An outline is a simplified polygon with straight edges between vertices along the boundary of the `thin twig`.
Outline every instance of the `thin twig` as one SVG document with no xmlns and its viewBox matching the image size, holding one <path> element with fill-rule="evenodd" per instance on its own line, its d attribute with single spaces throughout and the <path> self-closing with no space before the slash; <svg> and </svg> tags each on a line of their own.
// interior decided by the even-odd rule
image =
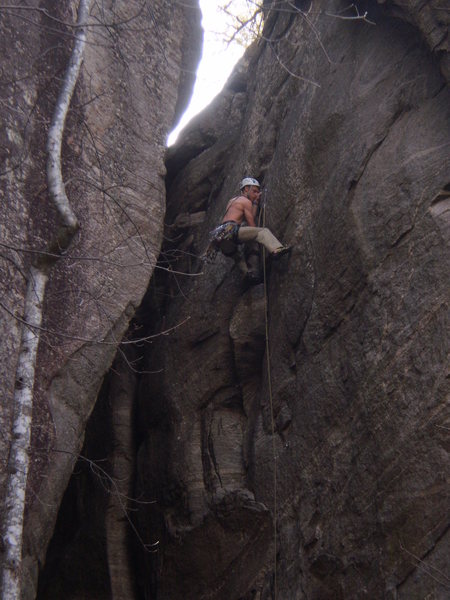
<svg viewBox="0 0 450 600">
<path fill-rule="evenodd" d="M 372 25 L 376 25 L 376 23 L 367 18 L 368 12 L 366 11 L 362 14 L 359 13 L 359 8 L 354 4 L 352 4 L 347 7 L 338 13 L 337 14 L 326 12 L 324 13 L 328 16 L 344 20 L 360 20 Z M 342 14 L 351 9 L 354 9 L 355 14 L 351 16 L 346 16 Z"/>
<path fill-rule="evenodd" d="M 131 340 L 107 342 L 104 337 L 103 339 L 86 338 L 79 336 L 74 336 L 40 326 L 39 326 L 16 315 L 6 306 L 0 301 L 0 307 L 12 317 L 32 331 L 35 330 L 66 339 L 88 343 L 96 344 L 117 346 L 118 344 L 125 345 L 135 344 L 145 342 L 162 335 L 167 335 L 179 327 L 180 327 L 190 319 L 190 315 L 181 322 L 165 331 L 155 334 L 136 339 Z"/>
</svg>

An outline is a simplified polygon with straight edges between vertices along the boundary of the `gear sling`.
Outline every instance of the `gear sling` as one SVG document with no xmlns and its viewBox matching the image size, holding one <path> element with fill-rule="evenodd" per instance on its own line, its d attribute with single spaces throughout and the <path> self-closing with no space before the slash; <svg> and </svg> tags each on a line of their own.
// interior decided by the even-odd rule
<svg viewBox="0 0 450 600">
<path fill-rule="evenodd" d="M 236 253 L 238 244 L 238 236 L 240 225 L 233 221 L 226 221 L 215 228 L 210 234 L 210 245 L 208 253 L 208 258 L 214 258 L 219 250 L 226 256 L 231 257 Z"/>
</svg>

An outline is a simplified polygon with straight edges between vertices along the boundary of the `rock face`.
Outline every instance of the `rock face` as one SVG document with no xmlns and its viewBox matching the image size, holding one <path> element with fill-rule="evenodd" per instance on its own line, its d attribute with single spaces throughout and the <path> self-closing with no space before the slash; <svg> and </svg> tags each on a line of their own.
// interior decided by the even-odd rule
<svg viewBox="0 0 450 600">
<path fill-rule="evenodd" d="M 135 311 L 146 291 L 161 245 L 165 207 L 165 138 L 189 99 L 201 45 L 200 13 L 197 0 L 182 2 L 109 2 L 92 5 L 84 60 L 65 128 L 63 151 L 63 177 L 70 202 L 81 227 L 65 254 L 51 267 L 44 308 L 44 321 L 38 354 L 34 396 L 31 463 L 27 494 L 27 506 L 22 571 L 25 598 L 35 598 L 38 563 L 42 565 L 61 499 L 83 442 L 85 427 L 105 375 Z M 30 2 L 25 6 L 1 8 L 2 94 L 2 227 L 1 265 L 2 279 L 2 349 L 1 456 L 0 503 L 2 507 L 14 406 L 15 375 L 20 343 L 24 298 L 30 264 L 53 259 L 61 250 L 51 246 L 53 232 L 58 226 L 57 215 L 48 197 L 45 170 L 47 132 L 73 43 L 78 2 Z"/>
<path fill-rule="evenodd" d="M 32 598 L 37 559 L 42 563 L 63 489 L 86 431 L 83 453 L 66 492 L 39 581 L 38 599 L 267 600 L 339 599 L 442 600 L 448 597 L 448 336 L 448 218 L 449 174 L 448 12 L 441 1 L 359 2 L 349 9 L 344 1 L 295 1 L 266 7 L 264 38 L 250 48 L 218 98 L 195 120 L 168 155 L 166 228 L 159 266 L 129 331 L 107 377 L 100 383 L 149 279 L 161 241 L 164 201 L 162 156 L 164 135 L 181 103 L 176 92 L 190 87 L 176 66 L 191 70 L 189 2 L 154 4 L 145 28 L 124 26 L 137 7 L 106 15 L 125 24 L 89 34 L 104 37 L 87 52 L 66 145 L 66 180 L 82 226 L 69 260 L 55 264 L 47 297 L 46 329 L 71 336 L 45 337 L 40 350 L 26 551 L 26 598 Z M 266 265 L 265 284 L 247 287 L 231 260 L 220 255 L 212 266 L 199 259 L 237 184 L 245 174 L 259 178 L 266 189 L 266 224 L 293 249 L 290 256 Z M 9 175 L 8 243 L 40 248 L 54 216 L 31 211 L 29 189 L 43 202 L 42 139 L 51 105 L 54 65 L 48 72 L 48 84 L 29 94 L 18 76 L 14 91 L 23 104 L 22 127 L 11 128 L 8 143 L 31 150 L 20 155 L 21 178 Z M 11 279 L 4 302 L 10 310 L 21 302 L 26 252 L 5 257 Z M 7 338 L 3 369 L 12 397 L 17 334 Z M 54 42 L 33 29 L 43 49 L 39 61 L 53 52 Z M 32 38 L 25 40 L 17 52 L 38 47 Z M 112 344 L 88 344 L 83 338 L 105 339 Z M 101 251 L 102 260 L 79 262 Z M 21 325 L 11 317 L 9 329 L 17 332 Z"/>
<path fill-rule="evenodd" d="M 177 327 L 171 334 L 154 340 L 145 368 L 155 372 L 141 378 L 139 393 L 138 493 L 158 502 L 140 510 L 139 524 L 153 541 L 159 540 L 159 552 L 142 563 L 151 599 L 313 599 L 386 598 L 403 600 L 448 597 L 448 440 L 448 345 L 446 307 L 448 296 L 449 95 L 446 86 L 448 13 L 440 3 L 357 3 L 358 14 L 344 10 L 346 2 L 289 3 L 267 14 L 264 38 L 249 50 L 220 96 L 192 124 L 168 155 L 168 237 L 162 257 L 178 273 L 153 283 L 155 332 Z M 267 189 L 267 225 L 285 242 L 293 246 L 292 255 L 267 268 L 267 305 L 270 363 L 265 342 L 265 297 L 263 284 L 247 290 L 231 260 L 220 256 L 214 265 L 202 265 L 196 257 L 206 249 L 208 232 L 219 220 L 240 179 L 247 174 L 259 178 Z"/>
</svg>

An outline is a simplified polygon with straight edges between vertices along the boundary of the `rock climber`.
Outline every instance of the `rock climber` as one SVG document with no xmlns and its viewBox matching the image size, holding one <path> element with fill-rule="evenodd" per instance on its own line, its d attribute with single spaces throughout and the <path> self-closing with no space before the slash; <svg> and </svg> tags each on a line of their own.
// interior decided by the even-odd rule
<svg viewBox="0 0 450 600">
<path fill-rule="evenodd" d="M 233 258 L 240 269 L 252 283 L 259 279 L 259 274 L 249 270 L 247 263 L 244 258 L 238 250 L 238 244 L 256 242 L 262 245 L 268 252 L 270 257 L 277 258 L 288 252 L 290 248 L 282 244 L 271 232 L 268 228 L 256 226 L 255 219 L 261 198 L 260 183 L 252 177 L 245 177 L 240 184 L 240 195 L 234 197 L 228 202 L 222 223 L 211 232 L 210 237 L 211 241 L 206 254 L 209 259 L 213 258 L 219 249 L 224 254 Z"/>
</svg>

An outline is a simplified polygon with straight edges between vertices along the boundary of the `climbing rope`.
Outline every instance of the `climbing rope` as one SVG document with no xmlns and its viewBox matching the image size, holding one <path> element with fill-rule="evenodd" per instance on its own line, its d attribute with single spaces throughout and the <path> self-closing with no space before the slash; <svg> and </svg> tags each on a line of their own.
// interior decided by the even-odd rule
<svg viewBox="0 0 450 600">
<path fill-rule="evenodd" d="M 266 251 L 264 246 L 262 250 L 263 273 L 264 295 L 265 331 L 265 344 L 267 368 L 268 386 L 271 420 L 272 447 L 273 455 L 273 477 L 274 499 L 273 519 L 274 541 L 274 600 L 277 600 L 277 460 L 275 442 L 275 427 L 273 405 L 272 385 L 271 378 L 271 369 L 269 335 L 268 308 L 267 280 L 266 273 Z M 266 215 L 266 188 L 264 194 L 262 216 L 262 226 L 265 227 Z"/>
</svg>

